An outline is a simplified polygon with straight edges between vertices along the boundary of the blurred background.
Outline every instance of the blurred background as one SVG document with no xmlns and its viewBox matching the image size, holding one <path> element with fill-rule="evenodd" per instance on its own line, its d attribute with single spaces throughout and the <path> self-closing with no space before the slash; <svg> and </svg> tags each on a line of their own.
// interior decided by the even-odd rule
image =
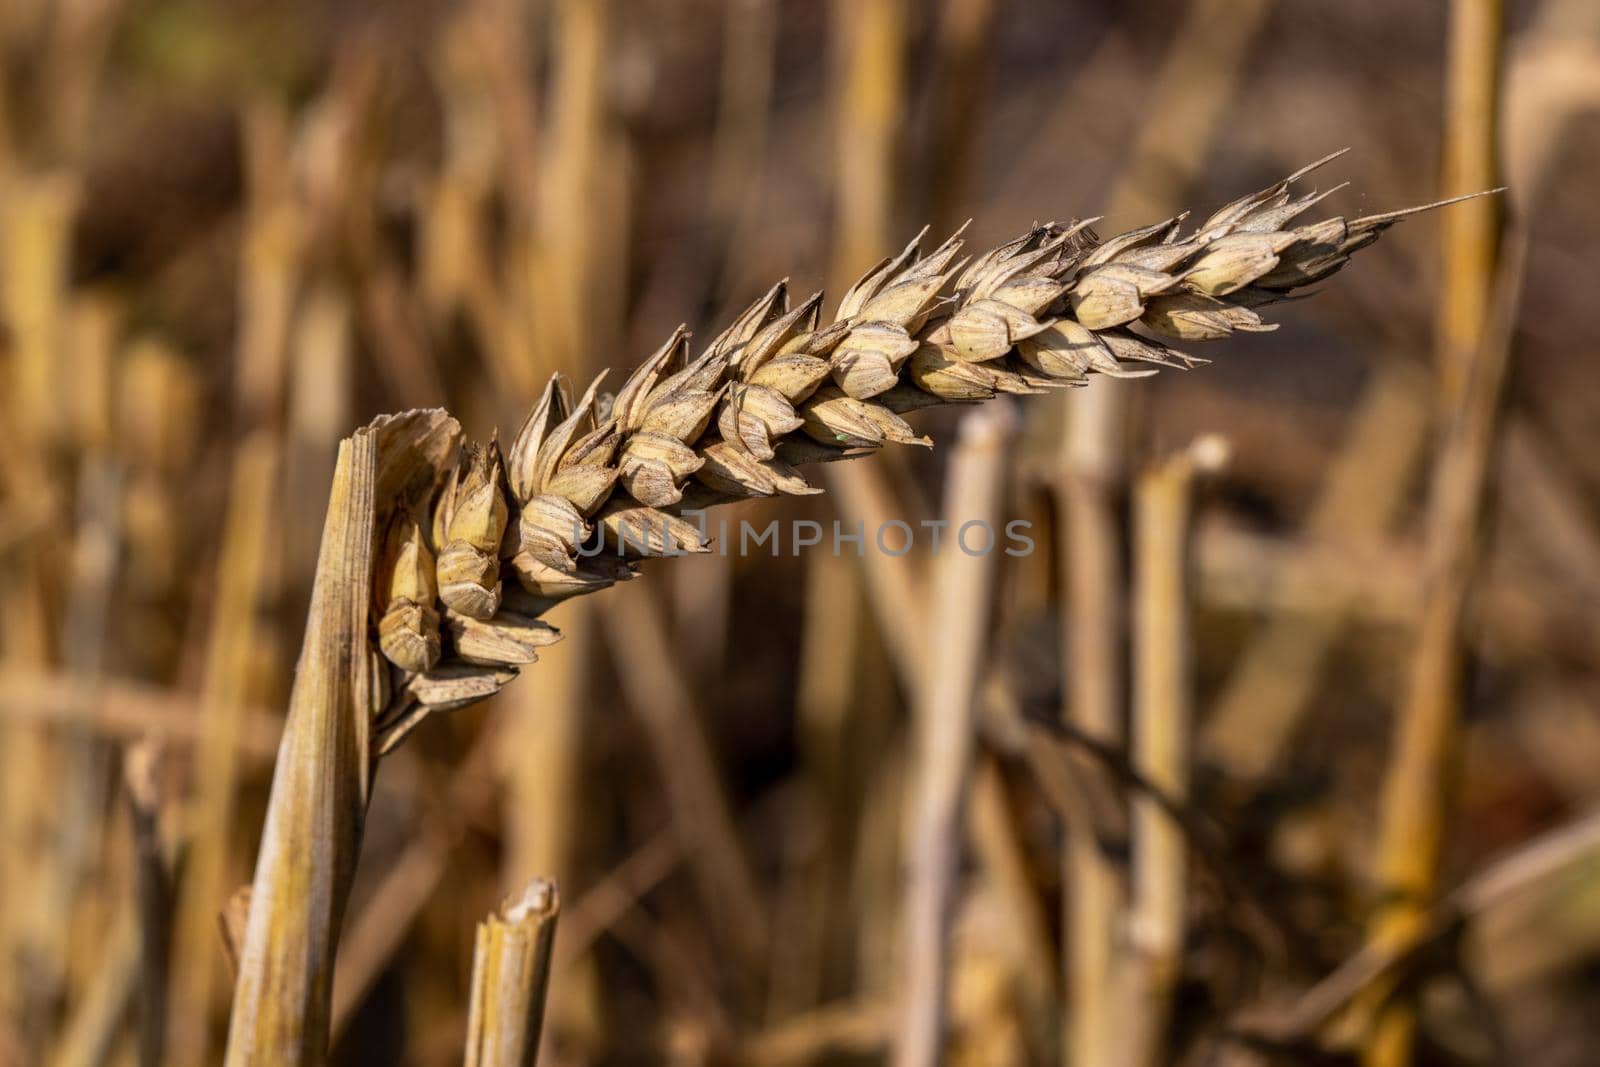
<svg viewBox="0 0 1600 1067">
<path fill-rule="evenodd" d="M 1307 300 L 1273 309 L 1282 329 L 1205 347 L 1214 365 L 1017 404 L 1000 517 L 1033 522 L 1038 551 L 1002 562 L 984 602 L 967 604 L 982 683 L 953 795 L 960 863 L 935 951 L 905 944 L 904 920 L 932 890 L 905 874 L 935 749 L 919 743 L 952 628 L 929 603 L 930 560 L 826 552 L 660 561 L 639 581 L 552 611 L 567 638 L 494 701 L 430 721 L 379 775 L 334 983 L 338 1064 L 458 1063 L 476 921 L 535 874 L 559 879 L 562 905 L 542 1064 L 868 1064 L 906 1053 L 907 997 L 933 996 L 951 1065 L 1149 1063 L 1600 1063 L 1600 415 L 1592 289 L 1600 225 L 1600 11 L 1590 0 L 1292 3 L 1267 0 L 479 0 L 314 4 L 293 0 L 7 0 L 0 11 L 0 1063 L 202 1064 L 219 1060 L 231 970 L 217 915 L 251 871 L 339 438 L 378 413 L 443 404 L 477 437 L 513 432 L 548 375 L 631 367 L 684 321 L 703 343 L 776 279 L 834 294 L 926 224 L 988 248 L 1044 220 L 1102 214 L 1101 234 L 1219 205 L 1343 146 L 1354 149 L 1310 180 L 1348 217 L 1507 183 L 1511 194 L 1408 221 Z M 916 417 L 941 448 L 829 470 L 826 496 L 741 505 L 734 518 L 917 522 L 947 513 L 944 478 L 960 415 L 945 408 Z"/>
</svg>

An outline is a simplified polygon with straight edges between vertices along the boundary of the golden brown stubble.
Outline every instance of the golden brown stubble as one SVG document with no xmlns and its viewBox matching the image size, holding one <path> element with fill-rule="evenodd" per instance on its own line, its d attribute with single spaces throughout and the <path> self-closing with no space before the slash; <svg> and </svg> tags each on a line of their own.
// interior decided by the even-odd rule
<svg viewBox="0 0 1600 1067">
<path fill-rule="evenodd" d="M 1443 197 L 1496 187 L 1502 175 L 1499 140 L 1505 14 L 1501 0 L 1454 0 L 1451 6 L 1449 53 L 1445 90 L 1444 157 L 1440 186 Z M 1472 362 L 1481 346 L 1490 311 L 1489 291 L 1496 271 L 1504 209 L 1500 198 L 1481 198 L 1441 218 L 1442 275 L 1436 322 L 1440 383 L 1440 413 L 1452 412 L 1461 404 Z"/>
<path fill-rule="evenodd" d="M 923 166 L 933 178 L 926 215 L 935 229 L 943 231 L 960 224 L 962 207 L 968 199 L 977 148 L 982 139 L 986 81 L 994 51 L 992 44 L 998 4 L 995 0 L 944 0 L 940 8 L 933 62 L 936 70 L 933 136 Z"/>
<path fill-rule="evenodd" d="M 233 886 L 231 864 L 243 731 L 253 695 L 248 688 L 260 633 L 256 623 L 268 567 L 271 519 L 278 497 L 280 444 L 269 431 L 257 431 L 239 442 L 224 523 L 207 651 L 198 707 L 200 722 L 194 753 L 189 856 L 178 885 L 173 996 L 169 1004 L 172 1054 L 179 1063 L 202 1063 L 208 1061 L 210 1009 L 221 972 L 216 917 Z"/>
<path fill-rule="evenodd" d="M 1515 315 L 1519 303 L 1525 234 L 1504 267 L 1498 266 L 1501 204 L 1487 197 L 1442 221 L 1443 280 L 1436 327 L 1439 376 L 1436 416 L 1439 443 L 1432 474 L 1425 538 L 1426 591 L 1386 777 L 1375 871 L 1380 899 L 1369 926 L 1369 936 L 1381 946 L 1412 937 L 1436 894 L 1458 755 L 1464 662 L 1462 638 L 1466 605 L 1480 556 L 1490 460 L 1497 439 Z M 1500 0 L 1458 0 L 1453 4 L 1446 92 L 1446 164 L 1442 184 L 1447 193 L 1471 182 L 1490 188 L 1498 177 L 1498 125 L 1505 16 Z M 1415 1008 L 1407 996 L 1381 1010 L 1363 1056 L 1368 1067 L 1402 1067 L 1411 1062 L 1416 1026 Z"/>
<path fill-rule="evenodd" d="M 831 792 L 818 798 L 825 829 L 813 864 L 814 914 L 819 922 L 832 913 L 836 923 L 856 925 L 857 938 L 816 928 L 814 950 L 822 970 L 839 965 L 829 957 L 853 948 L 863 985 L 877 991 L 890 981 L 892 952 L 899 934 L 894 911 L 899 899 L 900 807 L 899 781 L 847 756 L 852 746 L 868 738 L 900 748 L 886 700 L 876 700 L 875 671 L 885 646 L 902 679 L 920 677 L 920 671 L 908 670 L 916 645 L 902 641 L 906 631 L 883 617 L 889 587 L 900 584 L 908 562 L 876 554 L 861 562 L 837 558 L 815 559 L 807 569 L 807 610 L 823 612 L 822 627 L 841 598 L 841 625 L 858 637 L 854 645 L 838 650 L 830 641 L 812 640 L 803 647 L 802 671 L 835 672 L 841 676 L 828 696 L 840 702 L 830 709 L 817 700 L 823 689 L 811 688 L 804 703 L 813 781 Z M 827 277 L 837 293 L 892 243 L 906 100 L 906 0 L 834 0 L 831 12 L 830 71 L 834 212 Z M 882 518 L 893 505 L 878 492 L 883 482 L 846 465 L 825 472 L 827 487 L 841 499 L 836 513 L 845 520 Z M 840 916 L 838 902 L 854 891 L 866 901 L 851 920 Z M 853 796 L 877 813 L 865 818 L 849 801 Z M 868 608 L 878 611 L 875 626 Z"/>
<path fill-rule="evenodd" d="M 837 173 L 835 177 L 835 234 L 832 277 L 841 281 L 852 276 L 893 244 L 892 205 L 897 202 L 900 131 L 904 118 L 905 96 L 906 0 L 835 0 L 833 23 L 835 34 L 834 102 Z"/>
<path fill-rule="evenodd" d="M 1247 790 L 1275 767 L 1319 686 L 1322 669 L 1338 637 L 1361 615 L 1362 595 L 1344 580 L 1322 586 L 1313 603 L 1295 603 L 1291 583 L 1273 582 L 1268 621 L 1240 660 L 1209 719 L 1203 743 L 1208 756 Z M 1429 381 L 1405 364 L 1387 359 L 1377 365 L 1307 519 L 1307 534 L 1314 540 L 1328 539 L 1367 555 L 1379 552 L 1408 499 L 1408 490 L 1429 444 L 1428 427 L 1433 414 Z M 1506 74 L 1507 179 L 1522 203 L 1536 204 L 1557 166 L 1564 133 L 1575 117 L 1600 105 L 1600 47 L 1583 27 L 1587 13 L 1568 21 L 1560 4 L 1544 7 L 1537 24 L 1519 37 Z M 1538 483 L 1556 476 L 1548 463 L 1536 469 L 1522 462 L 1514 449 L 1506 458 L 1518 472 L 1507 488 L 1512 492 L 1533 492 Z M 1518 424 L 1523 438 L 1535 431 L 1525 418 Z M 1499 611 L 1487 611 L 1486 623 L 1505 618 Z"/>
<path fill-rule="evenodd" d="M 221 966 L 216 944 L 216 917 L 232 889 L 233 818 L 240 781 L 238 751 L 243 719 L 255 696 L 249 690 L 252 668 L 271 635 L 262 606 L 277 589 L 284 452 L 284 412 L 290 339 L 307 238 L 307 220 L 295 192 L 290 160 L 295 130 L 286 112 L 276 101 L 258 100 L 247 105 L 242 124 L 249 181 L 246 217 L 240 247 L 233 411 L 239 426 L 231 459 L 227 503 L 203 667 L 200 736 L 195 751 L 191 855 L 178 884 L 172 996 L 169 1005 L 169 1048 L 177 1064 L 211 1062 L 211 1009 Z"/>
<path fill-rule="evenodd" d="M 477 927 L 465 1052 L 465 1067 L 531 1067 L 537 1060 L 546 994 L 553 962 L 553 945 L 560 903 L 554 883 L 536 879 L 504 902 Z"/>
<path fill-rule="evenodd" d="M 1066 616 L 1063 652 L 1065 715 L 1091 737 L 1116 745 L 1123 732 L 1124 602 L 1120 503 L 1129 430 L 1129 391 L 1119 383 L 1102 382 L 1066 406 L 1060 450 Z M 1108 211 L 1113 220 L 1156 215 L 1176 207 L 1199 170 L 1236 89 L 1246 55 L 1272 8 L 1271 0 L 1195 0 L 1162 63 L 1133 152 L 1111 195 Z M 1068 826 L 1065 860 L 1069 1048 L 1076 1063 L 1108 1063 L 1116 1033 L 1141 1023 L 1125 1016 L 1132 1006 L 1117 1003 L 1117 936 L 1127 895 L 1123 875 L 1107 857 L 1093 825 Z M 1084 762 L 1081 771 L 1108 793 L 1100 768 Z"/>
<path fill-rule="evenodd" d="M 950 931 L 959 899 L 959 871 L 968 813 L 968 795 L 977 741 L 975 706 L 990 635 L 997 561 L 993 551 L 971 556 L 958 544 L 950 544 L 934 562 L 929 604 L 932 613 L 927 645 L 939 653 L 928 660 L 928 675 L 917 689 L 913 751 L 914 823 L 907 852 L 909 879 L 902 922 L 901 1015 L 892 1058 L 897 1067 L 931 1067 L 943 1061 L 950 965 Z M 953 532 L 972 522 L 983 523 L 993 537 L 1004 527 L 1005 465 L 1014 416 L 1001 405 L 970 414 L 961 426 L 946 481 L 945 514 Z"/>
<path fill-rule="evenodd" d="M 63 494 L 52 488 L 52 452 L 70 432 L 66 389 L 58 370 L 68 337 L 68 277 L 71 230 L 80 196 L 77 177 L 61 171 L 26 172 L 19 166 L 14 174 L 0 169 L 0 324 L 8 334 L 3 424 L 14 452 L 2 479 L 9 500 L 30 502 L 17 508 L 19 532 L 27 539 L 18 541 L 0 579 L 0 643 L 8 667 L 41 670 L 51 662 L 55 642 L 50 632 L 48 588 L 60 575 L 61 553 L 43 534 L 61 520 Z M 23 964 L 0 969 L 0 1005 L 12 1025 L 45 1020 L 21 1031 L 25 1055 L 39 1055 L 49 1042 L 53 1017 L 66 975 L 60 940 L 63 936 L 60 864 L 66 857 L 53 849 L 41 864 L 11 863 L 0 892 L 0 951 Z M 5 853 L 24 857 L 61 831 L 55 802 L 65 754 L 57 739 L 28 726 L 7 725 L 1 751 L 5 794 L 0 800 Z"/>
<path fill-rule="evenodd" d="M 1226 461 L 1227 446 L 1220 438 L 1202 438 L 1180 453 L 1156 462 L 1140 476 L 1135 490 L 1133 636 L 1132 766 L 1165 800 L 1142 794 L 1133 800 L 1131 891 L 1128 931 L 1133 1009 L 1139 1021 L 1121 1035 L 1125 1064 L 1150 1067 L 1169 1061 L 1165 1039 L 1182 970 L 1186 927 L 1188 846 L 1182 829 L 1162 803 L 1188 801 L 1193 701 L 1192 583 L 1191 576 L 1193 491 L 1196 475 L 1213 471 Z"/>
</svg>

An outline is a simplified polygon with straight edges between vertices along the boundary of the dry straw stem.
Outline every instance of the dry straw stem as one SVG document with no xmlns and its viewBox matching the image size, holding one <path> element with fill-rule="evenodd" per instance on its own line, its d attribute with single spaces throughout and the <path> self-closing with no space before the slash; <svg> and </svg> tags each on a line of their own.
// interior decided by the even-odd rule
<svg viewBox="0 0 1600 1067">
<path fill-rule="evenodd" d="M 1216 437 L 1205 437 L 1144 473 L 1137 484 L 1135 507 L 1134 694 L 1132 714 L 1132 756 L 1134 769 L 1169 801 L 1186 802 L 1190 772 L 1190 737 L 1193 709 L 1190 558 L 1192 489 L 1196 474 L 1214 470 L 1226 461 L 1226 444 Z M 1132 897 L 1128 927 L 1133 971 L 1131 978 L 1140 1023 L 1120 1035 L 1131 1051 L 1123 1062 L 1153 1066 L 1165 1062 L 1164 1035 L 1182 965 L 1186 912 L 1187 848 L 1183 830 L 1157 801 L 1144 793 L 1134 799 L 1132 814 Z"/>
<path fill-rule="evenodd" d="M 907 0 L 834 0 L 833 21 L 838 43 L 836 84 L 839 97 L 836 104 L 838 151 L 836 240 L 834 250 L 835 276 L 857 269 L 888 246 L 892 226 L 891 207 L 896 201 L 899 132 L 902 124 L 906 63 Z"/>
<path fill-rule="evenodd" d="M 1000 760 L 992 753 L 980 755 L 971 787 L 970 826 L 973 847 L 983 879 L 991 889 L 1005 923 L 1003 948 L 1008 951 L 1021 993 L 1022 1004 L 1038 1047 L 1049 1047 L 1056 1035 L 1056 1007 L 1060 1002 L 1060 968 L 1046 903 L 1038 894 L 1026 827 L 1011 802 Z"/>
<path fill-rule="evenodd" d="M 612 0 L 555 0 L 550 4 L 553 39 L 547 146 L 541 145 L 544 164 L 540 185 L 537 257 L 531 282 L 535 292 L 554 294 L 539 319 L 538 351 L 555 366 L 574 365 L 590 350 L 612 351 L 622 314 L 622 279 L 625 275 L 628 171 L 626 154 L 607 106 L 607 42 L 613 38 L 612 20 L 617 17 Z"/>
<path fill-rule="evenodd" d="M 37 447 L 54 442 L 68 430 L 66 408 L 68 397 L 58 368 L 65 341 L 68 261 L 72 226 L 80 194 L 77 180 L 65 174 L 44 172 L 36 175 L 11 177 L 3 182 L 4 206 L 0 210 L 0 314 L 9 327 L 11 354 L 7 384 L 14 429 L 26 446 Z"/>
<path fill-rule="evenodd" d="M 1446 95 L 1444 166 L 1440 187 L 1446 196 L 1494 186 L 1502 174 L 1499 139 L 1505 20 L 1503 0 L 1452 0 Z M 1468 378 L 1487 323 L 1489 290 L 1495 275 L 1501 235 L 1502 214 L 1500 201 L 1485 198 L 1451 215 L 1441 226 L 1443 274 L 1437 318 L 1438 354 L 1442 388 L 1441 411 L 1450 412 L 1463 403 Z"/>
<path fill-rule="evenodd" d="M 378 526 L 436 483 L 438 470 L 458 445 L 458 427 L 440 411 L 419 411 L 376 421 L 340 445 L 305 636 L 269 802 L 236 983 L 225 1063 L 230 1064 L 319 1064 L 326 1060 L 334 949 L 358 850 L 373 765 L 372 723 L 387 681 L 369 637 Z"/>
<path fill-rule="evenodd" d="M 107 942 L 108 948 L 67 996 L 71 1011 L 49 1062 L 60 1067 L 105 1062 L 121 1032 L 129 1004 L 140 989 L 142 976 L 165 982 L 164 967 L 153 974 L 147 965 L 152 948 L 158 958 L 164 953 L 164 945 L 152 946 L 152 936 L 166 936 L 164 924 L 152 931 L 146 923 L 151 917 L 142 894 L 117 902 Z M 62 857 L 54 874 L 55 909 L 62 925 L 72 922 L 90 857 L 101 852 L 101 842 L 87 838 L 85 828 L 96 825 L 97 809 L 105 803 L 103 791 L 105 775 L 103 741 L 83 736 L 69 753 L 66 794 L 62 803 L 66 820 L 60 839 Z M 89 656 L 87 675 L 98 671 L 98 645 L 104 634 L 103 619 L 90 624 L 88 634 L 81 619 L 79 625 L 67 625 L 68 640 L 77 639 L 81 645 L 68 653 L 71 659 Z M 131 788 L 137 837 L 143 838 L 137 827 L 154 808 L 150 795 Z M 164 864 L 157 842 L 147 839 L 137 841 L 141 868 L 149 862 Z M 161 1005 L 158 997 L 153 1004 L 140 1005 L 151 1013 L 140 1018 L 155 1024 Z M 72 811 L 73 793 L 79 791 L 78 804 L 89 803 L 89 811 Z M 90 596 L 103 602 L 105 591 Z M 77 579 L 84 580 L 80 560 Z M 156 856 L 147 856 L 146 849 L 157 850 Z"/>
<path fill-rule="evenodd" d="M 42 888 L 41 909 L 34 921 L 37 930 L 54 944 L 61 960 L 69 959 L 72 932 L 83 916 L 84 892 L 95 880 L 104 846 L 102 822 L 110 782 L 108 746 L 91 729 L 66 730 L 57 768 L 46 803 L 55 816 L 54 847 L 35 868 Z M 70 584 L 59 644 L 65 669 L 92 684 L 101 675 L 106 651 L 108 621 L 120 558 L 116 548 L 120 523 L 122 479 L 117 465 L 97 451 L 88 456 L 79 471 L 77 498 L 78 513 L 67 575 Z M 61 977 L 60 993 L 70 1001 L 84 994 L 70 967 Z"/>
<path fill-rule="evenodd" d="M 745 265 L 740 261 L 750 253 L 752 230 L 760 221 L 761 176 L 766 160 L 777 54 L 778 0 L 733 0 L 724 7 L 724 43 L 719 83 L 717 120 L 713 137 L 707 208 L 723 239 L 721 273 L 725 283 L 741 276 Z"/>
<path fill-rule="evenodd" d="M 471 989 L 465 1059 L 466 1067 L 531 1067 L 537 1057 L 546 994 L 551 968 L 559 902 L 555 884 L 537 879 L 502 904 L 477 929 Z"/>
<path fill-rule="evenodd" d="M 1436 892 L 1458 740 L 1463 660 L 1461 641 L 1466 600 L 1477 564 L 1490 461 L 1498 433 L 1514 315 L 1521 288 L 1520 263 L 1512 263 L 1495 285 L 1500 227 L 1499 203 L 1483 199 L 1446 218 L 1443 229 L 1444 286 L 1439 301 L 1437 332 L 1440 385 L 1438 420 L 1441 437 L 1433 474 L 1426 535 L 1428 589 L 1398 720 L 1382 810 L 1376 874 L 1382 898 L 1369 931 L 1379 944 L 1405 938 L 1421 919 Z M 1500 0 L 1456 0 L 1453 6 L 1448 75 L 1444 192 L 1491 186 L 1498 177 L 1499 96 L 1505 17 Z M 1363 1058 L 1368 1067 L 1402 1067 L 1411 1062 L 1415 1025 L 1414 1007 L 1401 1001 L 1381 1012 Z"/>
<path fill-rule="evenodd" d="M 930 660 L 930 674 L 919 688 L 915 719 L 914 825 L 909 844 L 909 876 L 904 915 L 901 1018 L 892 1060 L 896 1067 L 929 1067 L 942 1061 L 949 980 L 950 929 L 956 905 L 960 855 L 976 741 L 974 707 L 987 647 L 997 562 L 992 551 L 973 556 L 949 544 L 935 562 L 931 600 L 933 615 L 925 640 L 940 653 Z M 963 420 L 947 478 L 945 510 L 952 532 L 971 522 L 983 522 L 991 532 L 1001 528 L 1007 452 L 1014 417 L 1005 407 L 977 411 Z"/>
<path fill-rule="evenodd" d="M 137 741 L 144 738 L 156 738 L 177 746 L 192 744 L 198 735 L 198 701 L 173 695 L 165 688 L 121 679 L 90 682 L 59 673 L 45 671 L 0 669 L 0 715 L 6 721 L 38 732 L 38 726 L 75 726 L 96 731 L 112 741 Z M 280 733 L 277 715 L 263 708 L 251 708 L 244 717 L 239 743 L 245 755 L 257 765 L 275 754 Z"/>
<path fill-rule="evenodd" d="M 135 857 L 135 897 L 137 909 L 139 946 L 138 1013 L 138 1061 L 141 1067 L 154 1067 L 163 1062 L 169 974 L 173 902 L 172 883 L 177 850 L 168 842 L 162 823 L 168 787 L 164 779 L 165 750 L 157 743 L 146 741 L 130 746 L 123 760 L 124 782 L 131 812 Z"/>
<path fill-rule="evenodd" d="M 868 1058 L 878 1054 L 890 1037 L 894 1018 L 892 1005 L 878 1000 L 862 999 L 828 1004 L 786 1020 L 742 1042 L 735 1062 L 753 1067 L 797 1067 L 827 1061 L 829 1057 Z"/>
<path fill-rule="evenodd" d="M 1129 423 L 1129 395 L 1125 390 L 1099 389 L 1069 412 L 1061 443 L 1067 617 L 1063 629 L 1065 713 L 1076 727 L 1105 742 L 1116 743 L 1122 734 L 1124 598 L 1119 490 L 1125 476 L 1122 453 Z M 1199 0 L 1191 5 L 1156 76 L 1143 127 L 1109 204 L 1113 218 L 1142 217 L 1176 208 L 1193 179 L 1234 95 L 1245 56 L 1272 8 L 1271 0 Z M 1066 959 L 1070 1059 L 1086 1063 L 1108 1062 L 1118 1035 L 1134 1023 L 1120 1016 L 1129 1008 L 1111 995 L 1122 983 L 1113 972 L 1127 889 L 1095 826 L 1078 816 L 1068 823 L 1063 879 L 1074 890 L 1065 897 Z M 1112 793 L 1099 768 L 1085 763 L 1079 770 L 1099 793 Z"/>
<path fill-rule="evenodd" d="M 8 855 L 27 855 L 29 846 L 45 830 L 49 789 L 45 777 L 53 740 L 27 723 L 7 720 L 0 755 L 6 760 L 6 773 L 0 777 L 0 828 Z M 41 567 L 35 553 L 30 551 L 0 570 L 0 655 L 8 672 L 34 674 L 48 659 L 49 643 L 44 624 L 46 613 Z M 38 881 L 32 869 L 11 864 L 1 884 L 4 906 L 0 911 L 0 941 L 7 959 L 46 961 L 33 920 L 37 912 Z M 24 968 L 0 968 L 0 1005 L 7 1018 L 39 1017 L 44 1007 L 36 1001 L 34 983 L 22 981 Z M 21 1034 L 25 1050 L 43 1048 L 45 1033 Z"/>
<path fill-rule="evenodd" d="M 1470 368 L 1458 409 L 1449 413 L 1430 495 L 1424 568 L 1426 593 L 1384 789 L 1376 874 L 1381 898 L 1370 927 L 1370 938 L 1382 945 L 1406 940 L 1422 920 L 1436 892 L 1444 848 L 1459 744 L 1463 639 L 1469 595 L 1473 590 L 1487 505 L 1488 478 L 1497 441 L 1527 240 L 1525 232 L 1518 231 L 1496 283 L 1490 322 L 1484 334 L 1479 357 Z M 1382 1013 L 1366 1057 L 1372 1067 L 1401 1067 L 1410 1061 L 1415 1019 L 1409 1007 L 1395 1003 Z"/>
<path fill-rule="evenodd" d="M 10 500 L 41 501 L 35 520 L 22 519 L 23 529 L 61 520 L 43 506 L 60 503 L 60 492 L 51 490 L 45 451 L 65 429 L 64 399 L 57 369 L 65 336 L 68 250 L 78 194 L 76 182 L 62 173 L 0 173 L 0 317 L 8 329 L 4 430 L 15 454 L 3 479 Z M 56 946 L 50 943 L 57 892 L 51 881 L 53 862 L 6 872 L 0 909 L 0 946 L 7 960 L 25 960 L 24 966 L 0 968 L 0 1016 L 50 1020 L 56 1007 L 48 1002 L 60 992 Z M 38 836 L 54 832 L 56 785 L 44 777 L 56 750 L 55 740 L 25 727 L 7 730 L 0 751 L 4 795 L 0 797 L 0 831 L 10 855 L 27 855 Z M 45 591 L 54 574 L 46 550 L 20 541 L 0 576 L 0 652 L 9 668 L 38 669 L 49 661 L 51 644 Z M 46 1020 L 21 1035 L 25 1057 L 48 1045 L 50 1025 Z"/>
<path fill-rule="evenodd" d="M 842 285 L 890 243 L 898 188 L 899 161 L 906 90 L 907 6 L 904 0 L 834 0 L 833 17 L 836 98 L 833 110 L 836 144 L 834 186 L 836 201 L 829 279 Z M 920 646 L 906 637 L 915 631 L 882 616 L 883 611 L 903 612 L 912 605 L 907 593 L 910 563 L 876 552 L 863 565 L 862 574 L 879 614 L 879 628 L 903 679 L 913 686 L 923 673 L 917 662 Z M 840 515 L 862 520 L 871 529 L 896 512 L 882 482 L 853 467 L 828 470 L 826 485 L 836 496 Z M 812 585 L 828 580 L 822 566 L 807 574 Z"/>
<path fill-rule="evenodd" d="M 932 140 L 925 157 L 926 172 L 937 176 L 927 214 L 937 228 L 956 225 L 961 204 L 966 200 L 973 169 L 971 165 L 981 130 L 980 117 L 983 113 L 985 73 L 996 51 L 991 46 L 998 4 L 995 0 L 942 0 L 933 55 L 935 101 Z"/>
</svg>

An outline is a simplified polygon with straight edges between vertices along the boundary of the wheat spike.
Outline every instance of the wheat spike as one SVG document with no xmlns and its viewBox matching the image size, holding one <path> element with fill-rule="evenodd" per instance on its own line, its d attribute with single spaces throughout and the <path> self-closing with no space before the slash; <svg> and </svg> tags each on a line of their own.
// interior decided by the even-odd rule
<svg viewBox="0 0 1600 1067">
<path fill-rule="evenodd" d="M 1101 240 L 1086 221 L 1044 224 L 993 250 L 967 257 L 960 231 L 929 253 L 921 252 L 922 235 L 870 270 L 843 295 L 833 322 L 823 323 L 821 293 L 790 309 L 786 281 L 773 286 L 695 358 L 682 326 L 610 396 L 600 394 L 601 376 L 576 400 L 566 379 L 554 377 L 503 458 L 496 444 L 466 447 L 455 469 L 443 473 L 431 523 L 406 526 L 388 541 L 380 648 L 398 673 L 375 734 L 380 751 L 388 750 L 431 710 L 458 707 L 494 693 L 559 634 L 536 620 L 552 603 L 633 577 L 638 559 L 706 550 L 699 527 L 682 513 L 746 497 L 816 493 L 797 468 L 803 464 L 856 457 L 887 443 L 929 445 L 901 416 L 922 407 L 1086 385 L 1089 376 L 1136 377 L 1207 362 L 1167 346 L 1272 329 L 1258 311 L 1332 274 L 1409 211 L 1293 224 L 1328 194 L 1293 194 L 1293 183 L 1341 152 L 1266 188 L 1235 200 L 1186 233 L 1184 215 Z M 441 610 L 417 600 L 429 584 L 413 572 L 431 549 L 420 542 L 423 528 L 431 529 Z"/>
</svg>

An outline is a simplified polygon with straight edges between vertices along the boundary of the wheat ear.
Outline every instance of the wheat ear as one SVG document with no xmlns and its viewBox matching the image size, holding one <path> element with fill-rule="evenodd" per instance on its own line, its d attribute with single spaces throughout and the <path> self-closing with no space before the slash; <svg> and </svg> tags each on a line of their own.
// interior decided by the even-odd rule
<svg viewBox="0 0 1600 1067">
<path fill-rule="evenodd" d="M 1328 194 L 1292 192 L 1294 183 L 1341 152 L 1219 209 L 1191 231 L 1182 215 L 1100 241 L 1086 221 L 1042 225 L 991 251 L 965 258 L 961 232 L 924 255 L 918 239 L 868 272 L 844 295 L 833 321 L 823 324 L 821 293 L 791 308 L 782 281 L 748 308 L 696 358 L 681 327 L 610 396 L 601 393 L 602 374 L 577 398 L 566 379 L 555 376 L 504 452 L 497 441 L 465 447 L 435 493 L 430 516 L 398 515 L 386 538 L 375 594 L 379 647 L 392 668 L 392 686 L 373 726 L 378 755 L 391 749 L 428 713 L 470 704 L 498 690 L 560 635 L 538 619 L 553 603 L 633 577 L 638 559 L 708 550 L 700 526 L 685 515 L 740 498 L 818 493 L 797 468 L 807 463 L 852 458 L 889 443 L 929 445 L 901 416 L 921 407 L 1086 385 L 1090 375 L 1137 377 L 1206 362 L 1168 346 L 1272 329 L 1259 310 L 1331 275 L 1400 218 L 1454 201 L 1363 217 L 1293 223 Z"/>
</svg>

